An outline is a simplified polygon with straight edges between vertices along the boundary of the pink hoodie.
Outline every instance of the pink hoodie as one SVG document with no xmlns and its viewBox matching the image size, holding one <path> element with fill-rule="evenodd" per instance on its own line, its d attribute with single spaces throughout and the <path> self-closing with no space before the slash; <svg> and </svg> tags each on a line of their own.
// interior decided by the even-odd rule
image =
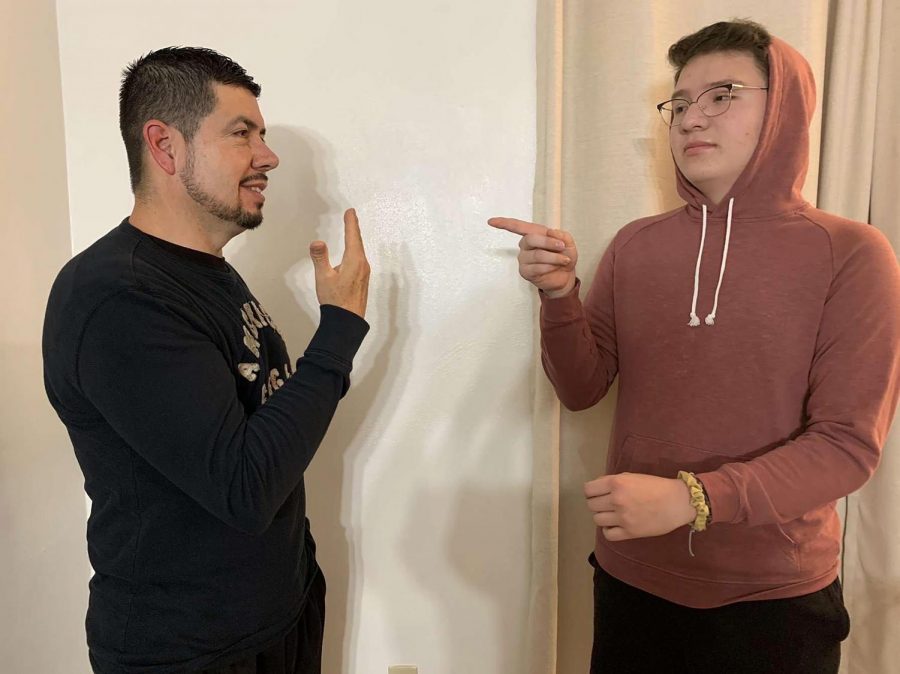
<svg viewBox="0 0 900 674">
<path fill-rule="evenodd" d="M 570 409 L 587 409 L 603 397 L 618 374 L 619 391 L 606 471 L 643 473 L 674 478 L 678 470 L 694 471 L 705 485 L 712 507 L 713 525 L 693 538 L 694 558 L 688 552 L 688 526 L 658 537 L 610 543 L 597 531 L 595 554 L 602 568 L 627 583 L 679 604 L 705 609 L 738 601 L 798 596 L 826 587 L 837 575 L 841 534 L 835 501 L 861 487 L 876 468 L 900 392 L 900 273 L 892 248 L 877 228 L 818 211 L 800 196 L 808 164 L 808 128 L 815 105 L 815 85 L 809 65 L 794 49 L 776 38 L 770 48 L 770 76 L 766 116 L 757 149 L 727 197 L 703 216 L 705 197 L 678 172 L 678 190 L 687 205 L 671 212 L 635 221 L 619 231 L 601 261 L 583 306 L 576 290 L 566 298 L 550 299 L 542 294 L 541 328 L 544 367 L 562 402 Z M 700 325 L 688 326 L 693 312 Z"/>
</svg>

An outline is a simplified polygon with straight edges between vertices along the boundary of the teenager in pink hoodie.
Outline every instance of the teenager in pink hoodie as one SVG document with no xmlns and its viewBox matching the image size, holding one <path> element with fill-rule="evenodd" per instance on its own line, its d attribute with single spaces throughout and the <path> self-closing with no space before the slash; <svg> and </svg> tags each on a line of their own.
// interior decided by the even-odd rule
<svg viewBox="0 0 900 674">
<path fill-rule="evenodd" d="M 816 104 L 812 69 L 799 53 L 755 23 L 742 21 L 713 24 L 673 44 L 668 55 L 676 69 L 674 98 L 658 106 L 668 130 L 683 207 L 630 223 L 618 232 L 602 259 L 583 303 L 576 273 L 577 251 L 571 234 L 508 218 L 494 218 L 489 223 L 520 235 L 519 273 L 540 289 L 543 364 L 562 403 L 576 411 L 599 402 L 618 375 L 618 396 L 606 474 L 586 484 L 587 503 L 598 527 L 594 552 L 595 627 L 591 672 L 742 674 L 836 674 L 849 625 L 838 578 L 841 529 L 835 502 L 861 487 L 875 471 L 900 392 L 900 274 L 894 252 L 878 228 L 817 210 L 800 196 L 808 165 L 808 128 Z"/>
</svg>

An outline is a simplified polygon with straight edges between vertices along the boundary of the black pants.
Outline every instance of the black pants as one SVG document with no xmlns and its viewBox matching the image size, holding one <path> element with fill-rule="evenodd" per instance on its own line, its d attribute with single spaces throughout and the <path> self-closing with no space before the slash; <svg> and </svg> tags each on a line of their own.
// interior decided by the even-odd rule
<svg viewBox="0 0 900 674">
<path fill-rule="evenodd" d="M 326 585 L 323 574 L 319 572 L 309 591 L 306 605 L 298 621 L 289 633 L 276 643 L 271 645 L 262 652 L 246 657 L 225 667 L 204 670 L 199 674 L 321 674 L 322 647 L 324 630 Z"/>
<path fill-rule="evenodd" d="M 743 602 L 712 609 L 693 609 L 669 602 L 619 581 L 600 568 L 591 553 L 590 561 L 594 568 L 594 639 L 590 673 L 596 674 L 837 674 L 840 661 L 840 644 L 849 634 L 849 616 L 843 604 L 841 585 L 838 580 L 820 591 L 797 598 Z"/>
</svg>

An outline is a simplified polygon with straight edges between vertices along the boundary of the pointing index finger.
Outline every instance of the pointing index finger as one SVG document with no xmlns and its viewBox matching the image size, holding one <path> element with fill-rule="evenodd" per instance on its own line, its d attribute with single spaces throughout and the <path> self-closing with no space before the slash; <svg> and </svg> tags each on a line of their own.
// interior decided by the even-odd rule
<svg viewBox="0 0 900 674">
<path fill-rule="evenodd" d="M 539 224 L 512 218 L 500 217 L 495 217 L 488 220 L 488 224 L 493 227 L 506 230 L 521 235 L 536 234 L 546 236 L 549 228 Z"/>
<path fill-rule="evenodd" d="M 364 246 L 362 238 L 357 215 L 355 209 L 351 208 L 346 210 L 344 214 L 345 236 L 345 249 L 364 251 Z"/>
</svg>

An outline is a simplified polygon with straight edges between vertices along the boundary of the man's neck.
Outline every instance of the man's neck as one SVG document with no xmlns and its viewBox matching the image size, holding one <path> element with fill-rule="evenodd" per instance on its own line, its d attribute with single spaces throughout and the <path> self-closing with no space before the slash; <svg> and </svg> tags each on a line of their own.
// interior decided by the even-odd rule
<svg viewBox="0 0 900 674">
<path fill-rule="evenodd" d="M 184 247 L 221 257 L 224 245 L 239 232 L 231 233 L 220 223 L 206 223 L 194 213 L 179 212 L 157 202 L 136 201 L 129 220 L 134 227 L 148 234 Z"/>
</svg>

